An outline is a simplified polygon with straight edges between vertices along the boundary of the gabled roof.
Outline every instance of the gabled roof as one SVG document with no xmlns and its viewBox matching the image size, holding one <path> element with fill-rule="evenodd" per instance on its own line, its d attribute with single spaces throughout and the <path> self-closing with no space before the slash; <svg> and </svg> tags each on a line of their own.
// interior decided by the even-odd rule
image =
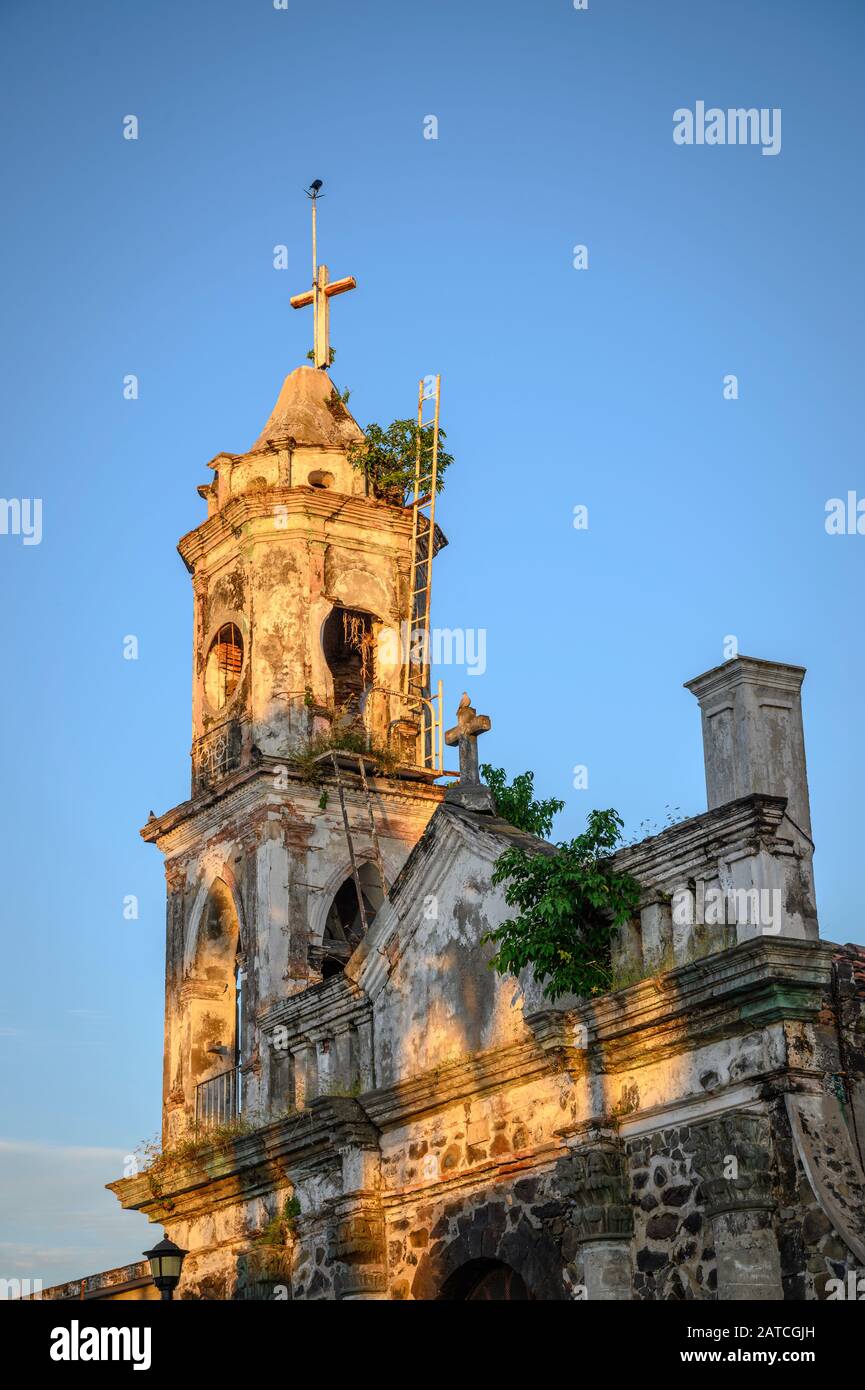
<svg viewBox="0 0 865 1390">
<path fill-rule="evenodd" d="M 514 846 L 523 848 L 527 851 L 549 855 L 555 853 L 555 846 L 539 837 L 519 829 L 497 815 L 471 810 L 444 800 L 436 809 L 421 838 L 413 848 L 390 890 L 389 897 L 391 901 L 397 899 L 422 862 L 430 852 L 440 831 L 449 824 L 455 824 L 461 829 L 463 836 L 476 837 L 477 845 L 486 844 L 486 857 L 496 857 L 507 848 Z"/>
<path fill-rule="evenodd" d="M 388 941 L 395 933 L 399 936 L 401 916 L 421 900 L 439 874 L 450 872 L 453 851 L 460 845 L 468 849 L 489 872 L 501 853 L 510 846 L 518 846 L 528 851 L 547 855 L 555 853 L 555 846 L 533 835 L 518 829 L 498 816 L 466 809 L 453 803 L 443 802 L 438 806 L 391 887 L 387 900 L 347 964 L 346 977 L 369 992 L 370 974 L 377 975 Z M 403 938 L 403 948 L 409 939 Z"/>
</svg>

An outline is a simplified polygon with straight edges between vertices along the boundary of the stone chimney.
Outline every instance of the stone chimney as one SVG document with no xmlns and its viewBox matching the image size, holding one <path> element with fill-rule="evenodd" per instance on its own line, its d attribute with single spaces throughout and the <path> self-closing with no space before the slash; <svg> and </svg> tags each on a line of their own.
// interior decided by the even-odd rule
<svg viewBox="0 0 865 1390">
<path fill-rule="evenodd" d="M 742 656 L 732 659 L 684 684 L 700 702 L 709 811 L 735 799 L 756 793 L 787 797 L 788 820 L 810 841 L 811 825 L 800 692 L 805 668 Z"/>
<path fill-rule="evenodd" d="M 786 808 L 772 845 L 761 843 L 727 855 L 719 866 L 719 884 L 735 890 L 776 889 L 780 895 L 782 935 L 814 939 L 819 935 L 813 873 L 813 848 L 800 691 L 805 672 L 802 667 L 739 656 L 686 683 L 698 700 L 701 708 L 708 807 L 710 812 L 738 799 L 757 794 L 786 798 Z M 750 926 L 737 925 L 737 941 L 754 933 Z M 773 918 L 772 931 L 780 931 Z"/>
</svg>

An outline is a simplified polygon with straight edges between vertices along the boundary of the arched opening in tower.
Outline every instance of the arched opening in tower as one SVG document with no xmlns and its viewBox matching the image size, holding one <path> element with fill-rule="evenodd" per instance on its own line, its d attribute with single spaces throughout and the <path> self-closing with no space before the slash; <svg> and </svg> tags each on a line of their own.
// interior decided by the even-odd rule
<svg viewBox="0 0 865 1390">
<path fill-rule="evenodd" d="M 349 875 L 338 889 L 328 913 L 322 942 L 317 954 L 323 979 L 328 979 L 341 972 L 363 937 L 363 926 L 354 875 Z M 375 866 L 368 862 L 359 866 L 358 870 L 367 928 L 371 926 L 383 901 L 383 893 Z"/>
<path fill-rule="evenodd" d="M 372 615 L 364 611 L 335 606 L 324 624 L 322 636 L 324 655 L 333 680 L 335 707 L 341 709 L 358 706 L 363 694 L 374 685 L 374 661 L 375 641 Z"/>
<path fill-rule="evenodd" d="M 224 708 L 232 699 L 239 683 L 243 664 L 243 640 L 239 629 L 235 623 L 231 622 L 222 625 L 214 637 L 209 648 L 205 670 L 205 693 L 211 705 L 218 709 Z"/>
<path fill-rule="evenodd" d="M 207 1128 L 230 1122 L 241 1109 L 240 1068 L 243 1061 L 243 1039 L 246 1021 L 246 978 L 237 912 L 227 883 L 218 877 L 211 886 L 201 919 L 194 960 L 185 984 L 190 1051 L 184 1067 L 194 1090 L 189 1098 L 193 1102 L 196 1127 Z"/>
</svg>

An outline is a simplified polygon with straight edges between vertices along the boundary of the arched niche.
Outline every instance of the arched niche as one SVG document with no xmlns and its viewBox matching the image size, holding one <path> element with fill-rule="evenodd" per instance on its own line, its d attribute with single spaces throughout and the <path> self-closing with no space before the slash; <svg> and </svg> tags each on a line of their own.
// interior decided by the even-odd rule
<svg viewBox="0 0 865 1390">
<path fill-rule="evenodd" d="M 245 975 L 239 917 L 232 889 L 223 877 L 216 877 L 210 883 L 200 907 L 184 989 L 188 1012 L 188 1076 L 194 1102 L 196 1086 L 240 1066 L 243 1029 L 242 1009 Z M 229 1101 L 229 1095 L 237 1096 L 233 1082 L 226 1092 L 223 1109 L 236 1110 L 236 1100 Z"/>
</svg>

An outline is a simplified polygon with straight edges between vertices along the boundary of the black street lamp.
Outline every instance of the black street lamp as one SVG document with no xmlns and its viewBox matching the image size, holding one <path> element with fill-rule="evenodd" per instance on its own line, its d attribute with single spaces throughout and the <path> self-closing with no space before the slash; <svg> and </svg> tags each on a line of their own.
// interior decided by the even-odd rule
<svg viewBox="0 0 865 1390">
<path fill-rule="evenodd" d="M 142 1253 L 150 1264 L 153 1282 L 160 1291 L 162 1300 L 172 1300 L 173 1292 L 179 1281 L 183 1262 L 188 1252 L 180 1248 L 169 1239 L 165 1238 L 151 1249 Z"/>
</svg>

